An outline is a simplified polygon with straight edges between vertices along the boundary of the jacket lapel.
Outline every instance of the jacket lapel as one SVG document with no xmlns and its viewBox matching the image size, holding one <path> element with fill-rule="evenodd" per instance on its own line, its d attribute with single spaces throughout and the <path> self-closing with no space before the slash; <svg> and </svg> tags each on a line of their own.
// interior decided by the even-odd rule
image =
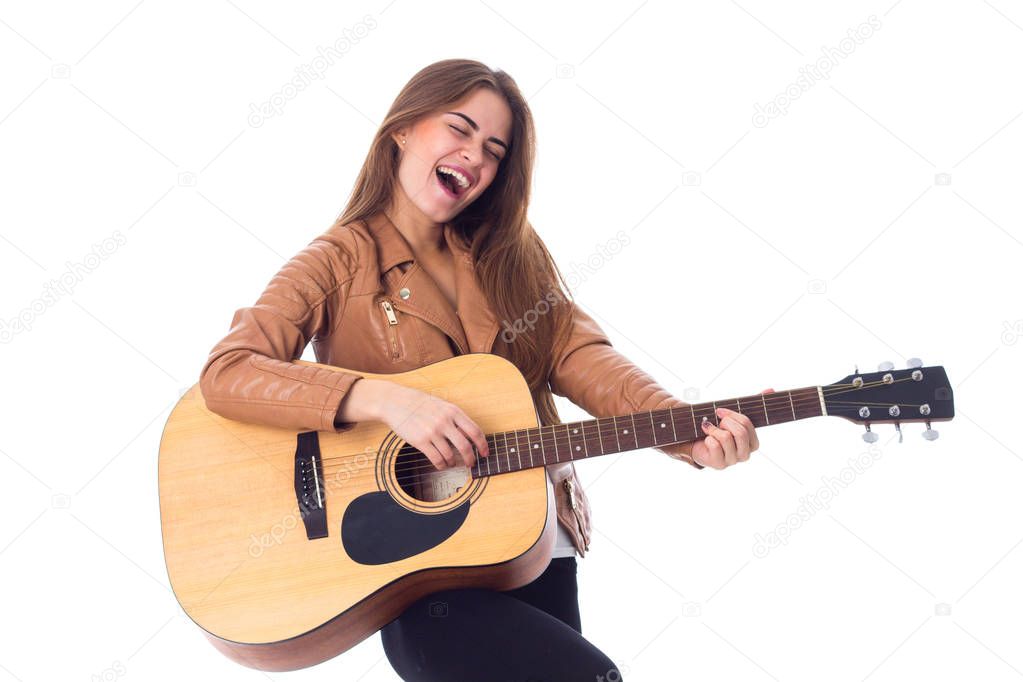
<svg viewBox="0 0 1023 682">
<path fill-rule="evenodd" d="M 420 318 L 438 328 L 451 338 L 461 354 L 469 352 L 490 352 L 498 330 L 498 324 L 482 292 L 476 284 L 470 252 L 458 242 L 449 223 L 444 224 L 444 237 L 454 256 L 456 299 L 456 309 L 452 307 L 433 279 L 416 261 L 414 253 L 406 240 L 382 211 L 366 221 L 377 245 L 378 267 L 388 295 L 398 310 Z M 412 263 L 405 272 L 397 266 L 403 263 Z M 408 296 L 404 299 L 400 293 L 406 289 Z"/>
</svg>

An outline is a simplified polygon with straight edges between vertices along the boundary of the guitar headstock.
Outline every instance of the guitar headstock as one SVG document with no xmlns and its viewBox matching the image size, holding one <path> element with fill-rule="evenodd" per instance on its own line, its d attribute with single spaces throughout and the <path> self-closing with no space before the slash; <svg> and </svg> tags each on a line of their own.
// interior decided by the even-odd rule
<svg viewBox="0 0 1023 682">
<path fill-rule="evenodd" d="M 901 442 L 901 422 L 922 422 L 927 426 L 922 435 L 928 440 L 935 440 L 938 434 L 931 426 L 931 421 L 947 421 L 954 417 L 953 392 L 944 368 L 940 366 L 923 367 L 919 359 L 910 358 L 907 369 L 896 371 L 890 362 L 882 363 L 877 372 L 851 374 L 832 384 L 822 386 L 827 415 L 840 417 L 865 425 L 864 440 L 872 443 L 878 439 L 877 434 L 871 431 L 871 424 L 890 423 L 898 430 Z"/>
</svg>

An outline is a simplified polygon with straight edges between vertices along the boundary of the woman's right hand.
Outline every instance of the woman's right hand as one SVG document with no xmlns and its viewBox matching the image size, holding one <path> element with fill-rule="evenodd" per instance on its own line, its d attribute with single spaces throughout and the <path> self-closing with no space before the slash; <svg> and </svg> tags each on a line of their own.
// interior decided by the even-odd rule
<svg viewBox="0 0 1023 682">
<path fill-rule="evenodd" d="M 382 393 L 378 405 L 378 419 L 388 425 L 396 434 L 421 452 L 440 470 L 450 467 L 462 466 L 473 467 L 476 462 L 474 446 L 481 456 L 489 456 L 489 447 L 482 429 L 457 406 L 425 392 L 388 381 L 382 381 L 380 389 Z"/>
</svg>

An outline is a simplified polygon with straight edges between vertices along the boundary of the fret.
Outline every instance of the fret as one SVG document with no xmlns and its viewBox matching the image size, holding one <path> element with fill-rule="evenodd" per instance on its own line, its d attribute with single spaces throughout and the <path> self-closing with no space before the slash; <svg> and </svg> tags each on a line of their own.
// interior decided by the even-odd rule
<svg viewBox="0 0 1023 682">
<path fill-rule="evenodd" d="M 492 475 L 492 468 L 496 468 L 499 472 L 500 468 L 500 463 L 499 459 L 500 453 L 500 448 L 498 439 L 500 434 L 495 432 L 494 437 L 494 446 L 492 449 L 490 457 L 488 457 L 488 475 Z"/>
<path fill-rule="evenodd" d="M 580 425 L 582 429 L 582 440 L 583 444 L 586 449 L 586 456 L 589 457 L 589 444 L 593 439 L 593 435 L 586 436 L 586 424 L 593 425 L 594 421 L 590 420 L 581 423 Z M 601 437 L 601 431 L 597 430 L 597 444 L 593 447 L 599 447 L 599 437 Z M 602 447 L 601 453 L 603 456 L 604 452 Z"/>
<path fill-rule="evenodd" d="M 527 447 L 527 451 L 529 455 L 530 463 L 530 467 L 531 469 L 534 465 L 532 453 L 533 449 L 533 444 L 531 443 L 530 434 L 531 429 L 526 429 Z"/>
<path fill-rule="evenodd" d="M 797 418 L 804 418 L 816 416 L 824 416 L 825 413 L 819 399 L 820 395 L 816 386 L 803 389 L 798 389 L 798 392 L 794 391 L 790 393 L 796 393 L 796 397 L 800 399 L 801 403 L 800 413 L 801 417 L 797 412 Z"/>
<path fill-rule="evenodd" d="M 758 396 L 750 396 L 747 401 L 746 412 L 745 412 L 755 427 L 760 427 L 766 425 L 766 410 L 762 418 L 756 410 L 761 408 L 757 404 L 758 400 Z"/>
<path fill-rule="evenodd" d="M 564 453 L 564 449 L 568 436 L 568 429 L 567 424 L 561 424 L 560 426 L 564 428 L 565 432 L 565 440 L 558 436 L 555 439 L 555 461 L 559 462 L 563 461 Z M 571 449 L 569 444 L 568 448 L 569 454 Z M 554 431 L 556 435 L 558 431 Z"/>
<path fill-rule="evenodd" d="M 779 394 L 778 396 L 779 400 L 772 401 L 771 409 L 775 411 L 773 417 L 770 421 L 770 423 L 783 423 L 790 420 L 787 413 L 784 408 L 785 397 Z"/>
<path fill-rule="evenodd" d="M 534 461 L 533 454 L 535 452 L 539 453 L 541 446 L 541 442 L 534 442 L 530 439 L 528 448 L 530 455 L 530 466 L 531 468 L 536 466 Z M 542 429 L 538 432 L 542 435 Z M 533 429 L 529 429 L 530 433 Z"/>
<path fill-rule="evenodd" d="M 545 466 L 547 462 L 545 451 L 544 436 L 544 431 L 545 427 L 541 427 L 540 429 L 541 437 L 540 435 L 541 454 Z"/>
<path fill-rule="evenodd" d="M 697 438 L 704 436 L 705 433 L 702 427 L 702 422 L 704 418 L 717 425 L 716 415 L 714 413 L 714 403 L 703 403 L 690 406 L 693 412 L 694 422 Z"/>
<path fill-rule="evenodd" d="M 578 423 L 576 423 L 576 426 L 571 428 L 571 432 L 569 436 L 569 440 L 570 450 L 569 454 L 571 459 L 575 459 L 578 453 L 582 451 L 582 446 L 579 445 L 572 442 L 572 435 L 578 435 Z"/>
<path fill-rule="evenodd" d="M 621 416 L 623 420 L 620 424 L 616 415 L 609 416 L 610 426 L 614 429 L 615 439 L 604 446 L 603 431 L 608 418 L 597 418 L 565 424 L 544 425 L 485 435 L 490 453 L 486 458 L 477 453 L 476 462 L 470 470 L 473 479 L 540 466 L 533 453 L 540 454 L 543 466 L 552 464 L 546 454 L 547 440 L 551 440 L 556 463 L 649 447 L 656 448 L 671 443 L 691 442 L 705 436 L 701 422 L 707 420 L 720 428 L 721 420 L 716 413 L 718 408 L 747 415 L 755 427 L 825 415 L 827 410 L 820 402 L 822 391 L 819 387 L 809 387 L 779 393 L 773 396 L 771 405 L 767 403 L 766 393 L 732 399 L 679 406 L 688 407 L 693 431 L 690 436 L 677 421 L 673 406 L 657 410 L 641 411 Z M 594 428 L 596 432 L 599 452 L 591 452 Z M 521 458 L 523 446 L 528 452 L 528 463 Z M 632 444 L 627 437 L 623 448 L 621 435 L 632 436 Z M 640 431 L 640 424 L 644 430 L 649 428 L 649 437 Z M 671 420 L 671 434 L 664 419 Z M 798 411 L 795 404 L 797 400 L 801 403 Z M 565 430 L 560 437 L 559 427 Z"/>
</svg>

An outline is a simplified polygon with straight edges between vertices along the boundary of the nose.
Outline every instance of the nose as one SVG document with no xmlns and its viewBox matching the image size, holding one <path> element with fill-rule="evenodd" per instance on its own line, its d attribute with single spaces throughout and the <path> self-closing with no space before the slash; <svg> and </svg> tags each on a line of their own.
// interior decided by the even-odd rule
<svg viewBox="0 0 1023 682">
<path fill-rule="evenodd" d="M 480 164 L 478 160 L 474 149 L 467 149 L 463 148 L 460 155 L 467 170 L 471 172 L 474 178 L 479 178 L 480 174 Z"/>
</svg>

